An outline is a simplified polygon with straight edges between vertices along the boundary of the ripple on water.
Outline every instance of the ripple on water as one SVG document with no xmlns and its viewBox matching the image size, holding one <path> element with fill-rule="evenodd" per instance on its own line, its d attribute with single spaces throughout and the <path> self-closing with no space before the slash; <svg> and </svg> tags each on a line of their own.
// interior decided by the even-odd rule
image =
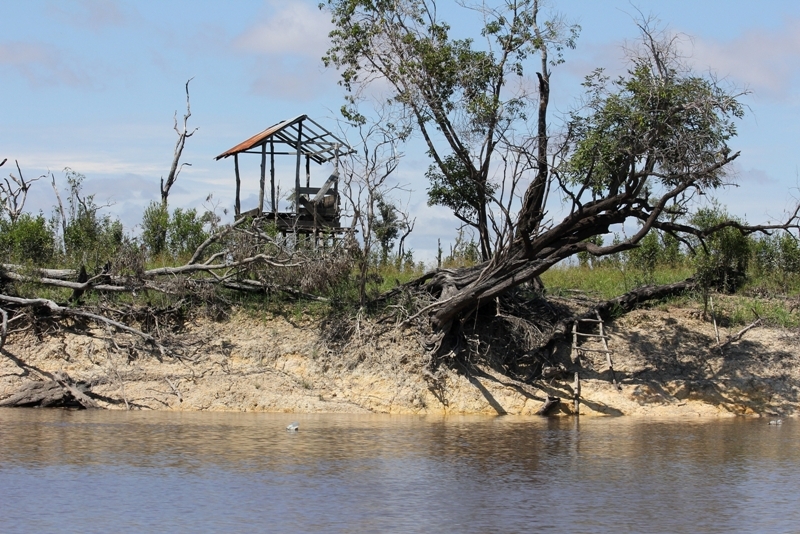
<svg viewBox="0 0 800 534">
<path fill-rule="evenodd" d="M 800 500 L 795 484 L 800 474 L 799 427 L 792 419 L 772 428 L 763 420 L 651 420 L 626 418 L 554 419 L 507 417 L 426 417 L 363 415 L 313 415 L 17 410 L 0 410 L 0 473 L 6 490 L 0 504 L 3 532 L 140 532 L 144 531 L 445 532 L 792 532 L 800 522 Z M 291 421 L 298 421 L 299 432 L 285 431 Z"/>
</svg>

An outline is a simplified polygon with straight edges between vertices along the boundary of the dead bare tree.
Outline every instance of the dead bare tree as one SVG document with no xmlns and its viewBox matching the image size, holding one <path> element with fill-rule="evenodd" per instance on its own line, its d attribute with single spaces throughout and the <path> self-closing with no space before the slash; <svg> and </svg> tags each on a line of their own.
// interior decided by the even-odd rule
<svg viewBox="0 0 800 534">
<path fill-rule="evenodd" d="M 385 204 L 391 193 L 399 188 L 397 184 L 390 184 L 389 180 L 397 168 L 403 155 L 398 150 L 398 144 L 408 132 L 397 122 L 391 120 L 384 109 L 378 109 L 377 113 L 382 116 L 381 120 L 367 124 L 358 117 L 351 117 L 358 139 L 357 148 L 348 158 L 341 162 L 345 178 L 343 191 L 353 215 L 352 224 L 359 226 L 361 235 L 359 267 L 359 294 L 361 304 L 365 303 L 367 298 L 366 287 L 369 269 L 373 260 L 372 256 L 379 237 L 377 233 L 380 222 L 377 212 L 381 204 Z"/>
<path fill-rule="evenodd" d="M 23 212 L 28 192 L 33 183 L 42 178 L 42 176 L 27 181 L 24 177 L 18 162 L 15 160 L 18 176 L 11 174 L 0 183 L 0 212 L 5 211 L 8 215 L 9 219 L 13 225 Z M 5 158 L 0 166 L 6 162 Z"/>
<path fill-rule="evenodd" d="M 413 231 L 416 223 L 416 217 L 411 218 L 407 208 L 404 210 L 400 210 L 398 214 L 400 218 L 399 226 L 403 232 L 398 241 L 398 247 L 397 256 L 401 261 L 405 254 L 405 241 Z"/>
<path fill-rule="evenodd" d="M 195 128 L 189 132 L 188 125 L 188 120 L 191 116 L 191 111 L 189 89 L 189 84 L 193 78 L 191 78 L 185 83 L 186 101 L 186 112 L 183 117 L 182 127 L 179 128 L 176 111 L 174 115 L 174 129 L 178 135 L 174 151 L 172 163 L 166 181 L 162 177 L 160 185 L 162 207 L 166 210 L 168 203 L 168 198 L 170 190 L 178 178 L 181 171 L 184 166 L 191 166 L 191 163 L 180 163 L 180 161 L 186 140 L 194 134 L 199 128 Z"/>
</svg>

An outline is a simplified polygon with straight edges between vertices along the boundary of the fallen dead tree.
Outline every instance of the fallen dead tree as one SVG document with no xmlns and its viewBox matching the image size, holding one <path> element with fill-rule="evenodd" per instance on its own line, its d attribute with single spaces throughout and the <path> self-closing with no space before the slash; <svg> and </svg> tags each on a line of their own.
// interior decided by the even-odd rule
<svg viewBox="0 0 800 534">
<path fill-rule="evenodd" d="M 74 407 L 88 409 L 95 409 L 100 406 L 90 397 L 87 385 L 74 382 L 65 372 L 54 373 L 49 379 L 26 382 L 14 395 L 0 401 L 0 407 Z"/>
<path fill-rule="evenodd" d="M 299 291 L 291 285 L 277 283 L 261 275 L 260 269 L 304 274 L 310 285 L 325 283 L 312 278 L 325 278 L 324 274 L 331 274 L 331 267 L 340 267 L 348 262 L 348 243 L 342 240 L 325 250 L 304 248 L 283 238 L 269 235 L 259 228 L 264 223 L 261 219 L 243 217 L 213 234 L 197 248 L 188 262 L 183 265 L 134 270 L 123 264 L 115 265 L 113 261 L 105 268 L 84 281 L 78 281 L 80 270 L 38 268 L 14 264 L 0 264 L 0 281 L 23 282 L 48 287 L 70 289 L 83 295 L 88 292 L 127 293 L 143 290 L 172 294 L 178 279 L 191 286 L 213 286 L 227 284 L 230 288 L 246 292 L 283 291 L 294 295 Z M 212 246 L 217 247 L 203 259 Z M 228 239 L 232 234 L 239 235 L 234 239 Z"/>
<path fill-rule="evenodd" d="M 129 251 L 112 260 L 96 273 L 87 274 L 85 269 L 53 269 L 6 263 L 0 265 L 0 334 L 0 350 L 9 334 L 9 323 L 16 322 L 18 330 L 28 328 L 40 333 L 53 333 L 66 326 L 88 330 L 98 327 L 111 336 L 118 334 L 128 336 L 137 349 L 152 353 L 160 359 L 166 357 L 186 359 L 188 354 L 171 337 L 172 323 L 196 309 L 225 307 L 227 300 L 225 292 L 262 294 L 279 293 L 294 298 L 327 300 L 317 294 L 348 273 L 352 260 L 348 241 L 340 240 L 325 247 L 299 243 L 296 236 L 270 233 L 265 230 L 266 222 L 258 218 L 244 217 L 216 231 L 197 248 L 185 264 L 147 269 L 141 268 L 145 261 L 141 250 Z M 71 290 L 71 297 L 57 298 L 57 290 Z M 151 304 L 153 293 L 163 295 L 159 305 Z M 16 291 L 17 286 L 25 287 L 22 295 Z M 130 295 L 122 301 L 120 295 Z"/>
</svg>

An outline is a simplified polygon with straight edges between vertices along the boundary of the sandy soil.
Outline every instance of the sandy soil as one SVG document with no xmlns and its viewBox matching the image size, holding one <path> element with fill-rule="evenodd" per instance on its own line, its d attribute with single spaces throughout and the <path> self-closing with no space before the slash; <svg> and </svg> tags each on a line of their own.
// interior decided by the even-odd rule
<svg viewBox="0 0 800 534">
<path fill-rule="evenodd" d="M 92 391 L 106 399 L 100 404 L 113 409 L 144 409 L 296 412 L 369 412 L 406 414 L 477 413 L 534 414 L 550 394 L 563 398 L 558 414 L 572 413 L 572 377 L 525 386 L 490 370 L 469 376 L 453 371 L 443 371 L 435 382 L 425 378 L 422 352 L 412 332 L 396 330 L 372 340 L 356 339 L 343 349 L 333 352 L 320 341 L 319 327 L 313 323 L 293 324 L 281 317 L 256 318 L 238 312 L 225 322 L 196 321 L 179 334 L 189 347 L 186 360 L 167 358 L 160 362 L 153 355 L 108 345 L 99 331 L 95 337 L 69 332 L 41 340 L 28 333 L 10 335 L 0 361 L 0 400 L 10 396 L 27 381 L 41 379 L 39 372 L 65 371 L 74 379 L 90 383 Z M 759 326 L 721 353 L 715 349 L 716 340 L 712 324 L 701 320 L 693 310 L 677 309 L 638 310 L 608 325 L 614 369 L 622 391 L 614 389 L 605 355 L 598 352 L 583 360 L 580 413 L 590 415 L 687 416 L 758 415 L 793 415 L 800 405 L 800 335 L 796 332 Z M 722 338 L 736 332 L 721 331 Z"/>
</svg>

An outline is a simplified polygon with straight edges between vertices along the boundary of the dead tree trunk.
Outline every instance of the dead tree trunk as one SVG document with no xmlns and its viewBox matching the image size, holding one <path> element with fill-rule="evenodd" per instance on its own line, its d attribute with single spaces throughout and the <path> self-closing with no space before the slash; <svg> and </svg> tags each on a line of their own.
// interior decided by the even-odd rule
<svg viewBox="0 0 800 534">
<path fill-rule="evenodd" d="M 182 129 L 179 129 L 176 112 L 174 118 L 174 129 L 178 135 L 174 152 L 173 160 L 166 181 L 162 178 L 160 187 L 161 193 L 162 207 L 166 210 L 168 203 L 168 197 L 171 187 L 174 185 L 183 166 L 191 166 L 191 163 L 180 163 L 180 159 L 185 145 L 186 139 L 192 136 L 197 130 L 197 128 L 191 131 L 188 130 L 188 120 L 191 116 L 191 112 L 189 92 L 189 85 L 191 78 L 185 83 L 186 101 L 186 112 L 183 118 L 183 124 Z"/>
<path fill-rule="evenodd" d="M 77 407 L 85 409 L 94 409 L 99 408 L 96 402 L 87 395 L 88 388 L 77 384 L 64 372 L 54 374 L 52 379 L 43 381 L 32 381 L 27 383 L 16 393 L 0 402 L 0 407 Z"/>
</svg>

